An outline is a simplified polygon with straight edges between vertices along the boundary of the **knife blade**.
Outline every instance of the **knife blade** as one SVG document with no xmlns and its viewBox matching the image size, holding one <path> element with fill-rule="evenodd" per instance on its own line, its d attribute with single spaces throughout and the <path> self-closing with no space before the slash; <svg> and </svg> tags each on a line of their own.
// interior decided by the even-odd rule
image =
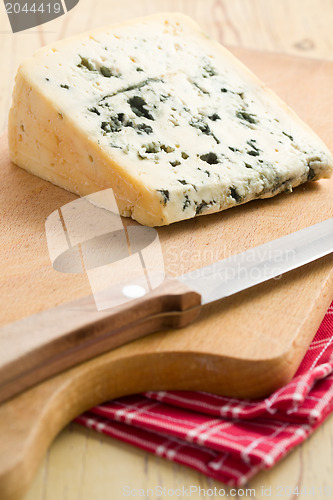
<svg viewBox="0 0 333 500">
<path fill-rule="evenodd" d="M 177 279 L 200 294 L 202 298 L 202 304 L 206 304 L 226 297 L 281 275 L 331 253 L 333 249 L 333 217 L 314 225 L 274 240 L 206 266 L 178 277 Z"/>
<path fill-rule="evenodd" d="M 0 328 L 0 403 L 44 380 L 93 357 L 154 332 L 167 328 L 180 328 L 186 326 L 195 320 L 199 314 L 202 305 L 221 299 L 268 280 L 327 255 L 333 251 L 333 217 L 325 221 L 219 261 L 173 279 L 165 279 L 162 284 L 148 293 L 121 304 L 120 295 L 134 285 L 132 281 L 108 289 L 109 299 L 113 297 L 117 306 L 97 312 L 93 296 L 82 298 L 36 314 Z M 140 283 L 133 286 L 140 288 Z"/>
</svg>

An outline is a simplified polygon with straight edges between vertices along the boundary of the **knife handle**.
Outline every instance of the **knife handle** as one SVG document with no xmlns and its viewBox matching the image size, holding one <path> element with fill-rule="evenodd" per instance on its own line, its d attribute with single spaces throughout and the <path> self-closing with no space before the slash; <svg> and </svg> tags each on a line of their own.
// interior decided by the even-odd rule
<svg viewBox="0 0 333 500">
<path fill-rule="evenodd" d="M 104 311 L 97 311 L 93 296 L 82 298 L 36 314 L 0 328 L 0 403 L 38 383 L 92 357 L 154 332 L 167 328 L 179 328 L 188 325 L 198 316 L 201 308 L 201 296 L 175 279 L 165 279 L 161 285 L 143 297 L 125 303 Z"/>
</svg>

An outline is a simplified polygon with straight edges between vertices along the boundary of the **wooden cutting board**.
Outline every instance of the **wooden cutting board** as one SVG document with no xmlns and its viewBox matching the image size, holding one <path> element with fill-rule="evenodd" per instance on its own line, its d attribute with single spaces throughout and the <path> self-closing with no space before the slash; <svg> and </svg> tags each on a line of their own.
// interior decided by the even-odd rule
<svg viewBox="0 0 333 500">
<path fill-rule="evenodd" d="M 29 390 L 0 406 L 0 496 L 2 500 L 20 499 L 28 486 L 46 449 L 59 430 L 78 414 L 105 400 L 146 390 L 171 389 L 203 390 L 231 396 L 255 398 L 269 393 L 289 380 L 295 372 L 324 315 L 333 295 L 333 258 L 329 256 L 305 267 L 204 308 L 195 323 L 183 329 L 159 332 L 87 361 Z M 48 254 L 44 226 L 46 216 L 77 197 L 19 169 L 9 162 L 5 136 L 0 143 L 1 188 L 0 192 L 1 226 L 0 249 L 1 274 L 0 279 L 0 326 L 91 293 L 86 274 L 62 274 L 52 268 Z M 284 235 L 333 216 L 333 179 L 301 186 L 290 195 L 280 195 L 270 200 L 260 200 L 217 214 L 201 217 L 158 229 L 167 273 L 174 276 Z M 333 95 L 333 63 L 299 59 L 286 56 L 238 50 L 234 53 L 297 111 L 333 151 Z"/>
</svg>

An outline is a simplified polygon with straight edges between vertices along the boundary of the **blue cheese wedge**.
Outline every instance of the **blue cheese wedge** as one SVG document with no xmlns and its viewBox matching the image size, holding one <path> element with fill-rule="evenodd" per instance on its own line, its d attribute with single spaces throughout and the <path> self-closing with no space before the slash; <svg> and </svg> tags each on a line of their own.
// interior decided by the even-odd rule
<svg viewBox="0 0 333 500">
<path fill-rule="evenodd" d="M 149 226 L 164 225 L 199 215 L 216 212 L 259 198 L 271 197 L 281 192 L 287 192 L 304 182 L 330 176 L 333 168 L 333 159 L 325 145 L 287 106 L 222 46 L 208 38 L 192 20 L 181 14 L 159 14 L 84 34 L 47 46 L 22 63 L 18 71 L 9 119 L 9 142 L 11 159 L 19 166 L 40 177 L 82 196 L 112 187 L 121 214 Z"/>
</svg>

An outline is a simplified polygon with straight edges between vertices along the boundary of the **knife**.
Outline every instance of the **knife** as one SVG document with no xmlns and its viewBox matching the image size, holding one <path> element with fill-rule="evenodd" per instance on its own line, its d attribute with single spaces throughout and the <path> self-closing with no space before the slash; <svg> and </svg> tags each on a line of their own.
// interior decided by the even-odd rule
<svg viewBox="0 0 333 500">
<path fill-rule="evenodd" d="M 211 264 L 173 279 L 167 277 L 162 284 L 147 294 L 121 304 L 118 296 L 141 288 L 134 283 L 127 283 L 110 291 L 114 296 L 118 305 L 110 309 L 97 312 L 93 296 L 82 298 L 36 314 L 0 328 L 0 403 L 18 394 L 24 390 L 79 363 L 131 341 L 166 328 L 180 328 L 189 324 L 197 318 L 203 305 L 222 299 L 288 272 L 329 254 L 333 251 L 333 217 L 322 222 Z"/>
</svg>

